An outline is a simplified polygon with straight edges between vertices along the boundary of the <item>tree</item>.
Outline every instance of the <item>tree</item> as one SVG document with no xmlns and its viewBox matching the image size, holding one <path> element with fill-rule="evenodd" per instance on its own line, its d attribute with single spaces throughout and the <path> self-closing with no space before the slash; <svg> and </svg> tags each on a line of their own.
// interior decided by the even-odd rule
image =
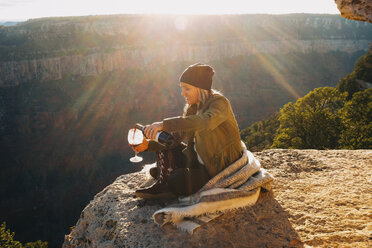
<svg viewBox="0 0 372 248">
<path fill-rule="evenodd" d="M 297 100 L 294 104 L 290 102 L 281 109 L 281 115 L 279 118 L 280 126 L 274 139 L 272 148 L 295 148 L 304 149 L 308 148 L 315 149 L 330 149 L 337 148 L 342 125 L 341 119 L 338 112 L 343 106 L 346 98 L 346 93 L 340 93 L 337 89 L 330 87 L 323 87 L 321 88 L 316 88 L 305 96 Z"/>
<path fill-rule="evenodd" d="M 341 116 L 344 127 L 341 134 L 340 147 L 348 149 L 372 149 L 372 89 L 368 89 L 354 94 L 352 99 L 345 104 L 341 111 Z"/>
<path fill-rule="evenodd" d="M 22 248 L 22 244 L 18 241 L 14 241 L 13 239 L 15 234 L 13 231 L 13 233 L 9 230 L 10 229 L 6 230 L 6 226 L 5 222 L 3 222 L 0 227 L 0 247 L 5 248 Z"/>
<path fill-rule="evenodd" d="M 279 122 L 278 118 L 281 115 L 277 112 L 272 115 L 266 119 L 264 119 L 253 124 L 247 128 L 243 129 L 240 134 L 248 149 L 252 151 L 260 151 L 264 149 L 270 148 L 273 142 L 274 136 L 276 131 L 279 127 Z"/>
<path fill-rule="evenodd" d="M 355 77 L 355 76 L 349 74 L 344 78 L 341 79 L 338 84 L 337 87 L 341 92 L 347 92 L 348 94 L 347 99 L 351 99 L 354 93 L 358 92 L 362 90 L 363 90 L 362 86 L 360 85 Z"/>
<path fill-rule="evenodd" d="M 347 92 L 348 94 L 347 98 L 349 101 L 352 97 L 354 93 L 361 91 L 367 88 L 365 87 L 367 86 L 361 84 L 360 82 L 372 82 L 372 45 L 367 54 L 358 59 L 358 60 L 355 65 L 354 70 L 344 78 L 340 80 L 338 84 L 337 83 L 337 88 L 342 92 Z"/>
<path fill-rule="evenodd" d="M 29 242 L 24 245 L 24 246 L 18 241 L 13 240 L 15 233 L 10 231 L 11 230 L 6 230 L 6 224 L 7 223 L 3 222 L 0 227 L 0 247 L 3 248 L 47 248 L 48 244 L 47 242 L 43 242 L 39 240 L 35 242 Z"/>
</svg>

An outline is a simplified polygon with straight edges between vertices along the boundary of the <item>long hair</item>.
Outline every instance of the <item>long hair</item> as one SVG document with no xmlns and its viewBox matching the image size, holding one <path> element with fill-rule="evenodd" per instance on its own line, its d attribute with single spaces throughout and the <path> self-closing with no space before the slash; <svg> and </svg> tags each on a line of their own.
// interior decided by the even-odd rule
<svg viewBox="0 0 372 248">
<path fill-rule="evenodd" d="M 213 94 L 213 90 L 207 90 L 199 88 L 198 89 L 198 100 L 202 103 L 204 104 L 207 99 Z"/>
<path fill-rule="evenodd" d="M 203 104 L 207 101 L 208 98 L 215 94 L 219 94 L 222 95 L 222 93 L 218 91 L 213 89 L 207 90 L 199 88 L 197 88 L 198 90 L 198 98 L 199 102 Z M 188 109 L 189 109 L 190 106 L 187 102 L 184 107 L 183 116 L 185 116 Z M 197 106 L 197 112 L 199 112 L 200 103 Z"/>
</svg>

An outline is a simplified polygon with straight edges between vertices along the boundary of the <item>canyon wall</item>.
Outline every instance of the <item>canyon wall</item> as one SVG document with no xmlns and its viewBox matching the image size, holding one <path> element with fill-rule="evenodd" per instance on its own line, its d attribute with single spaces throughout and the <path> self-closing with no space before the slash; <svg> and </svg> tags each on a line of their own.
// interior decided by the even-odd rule
<svg viewBox="0 0 372 248">
<path fill-rule="evenodd" d="M 0 62 L 0 87 L 11 86 L 15 86 L 28 81 L 35 80 L 43 81 L 50 80 L 61 80 L 63 75 L 88 76 L 94 76 L 106 72 L 110 72 L 116 70 L 123 70 L 128 68 L 143 67 L 150 65 L 160 64 L 165 65 L 166 63 L 188 61 L 202 61 L 206 63 L 217 60 L 239 56 L 247 56 L 256 55 L 260 53 L 270 54 L 307 53 L 313 52 L 322 53 L 337 51 L 352 53 L 362 50 L 366 50 L 369 46 L 370 40 L 279 40 L 277 41 L 243 42 L 231 42 L 220 44 L 205 46 L 193 46 L 175 45 L 166 47 L 133 49 L 120 49 L 105 53 L 94 53 L 86 55 L 69 55 L 50 58 Z"/>
</svg>

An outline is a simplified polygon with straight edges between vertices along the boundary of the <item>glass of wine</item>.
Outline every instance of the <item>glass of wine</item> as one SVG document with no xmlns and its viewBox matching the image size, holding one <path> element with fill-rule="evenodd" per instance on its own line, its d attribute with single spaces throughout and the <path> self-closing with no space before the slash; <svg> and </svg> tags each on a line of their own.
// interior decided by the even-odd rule
<svg viewBox="0 0 372 248">
<path fill-rule="evenodd" d="M 143 141 L 143 136 L 144 138 L 142 131 L 138 129 L 134 128 L 133 128 L 129 130 L 128 135 L 128 142 L 130 146 L 134 147 L 141 144 Z M 134 157 L 130 158 L 130 161 L 135 163 L 140 162 L 144 159 L 143 158 L 138 156 L 137 157 L 137 152 L 136 152 Z"/>
</svg>

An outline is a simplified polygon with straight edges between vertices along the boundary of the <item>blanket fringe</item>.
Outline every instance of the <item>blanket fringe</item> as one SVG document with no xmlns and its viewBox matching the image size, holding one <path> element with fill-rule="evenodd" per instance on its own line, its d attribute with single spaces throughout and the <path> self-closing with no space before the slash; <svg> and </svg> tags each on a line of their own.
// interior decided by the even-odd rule
<svg viewBox="0 0 372 248">
<path fill-rule="evenodd" d="M 219 215 L 229 210 L 233 210 L 254 205 L 259 197 L 260 188 L 256 188 L 258 189 L 253 190 L 250 196 L 231 199 L 221 201 L 211 202 L 201 202 L 190 206 L 184 207 L 179 208 L 175 207 L 164 208 L 157 211 L 153 214 L 153 218 L 156 224 L 163 226 L 167 223 L 177 224 L 182 221 L 186 218 L 196 218 L 201 216 L 205 216 L 209 214 L 215 214 Z"/>
</svg>

